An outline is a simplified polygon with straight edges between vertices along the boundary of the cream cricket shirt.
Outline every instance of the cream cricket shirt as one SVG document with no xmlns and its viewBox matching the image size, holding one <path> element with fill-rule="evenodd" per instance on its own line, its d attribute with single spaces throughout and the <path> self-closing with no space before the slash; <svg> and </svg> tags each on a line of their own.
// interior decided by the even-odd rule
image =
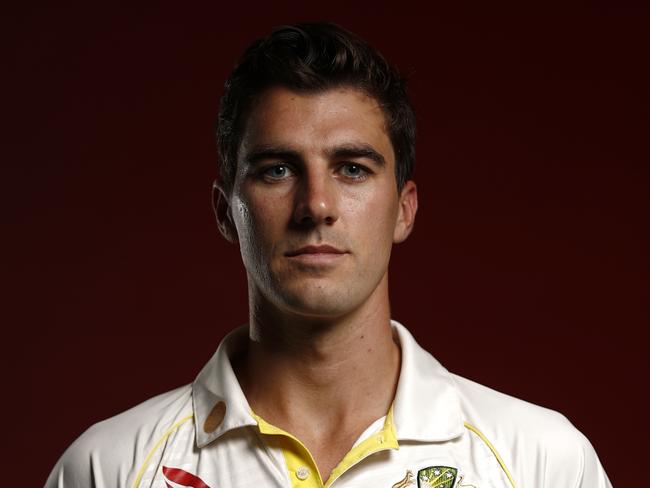
<svg viewBox="0 0 650 488">
<path fill-rule="evenodd" d="M 590 443 L 560 414 L 505 395 L 450 373 L 417 344 L 407 329 L 393 321 L 393 328 L 402 350 L 402 364 L 396 396 L 389 413 L 369 426 L 327 480 L 322 481 L 311 455 L 299 440 L 266 422 L 252 412 L 233 372 L 229 358 L 247 341 L 247 328 L 240 328 L 227 336 L 193 383 L 151 399 L 119 415 L 94 425 L 70 446 L 54 468 L 46 484 L 46 488 L 217 488 L 280 487 L 312 488 L 319 487 L 428 488 L 605 488 L 611 485 Z"/>
</svg>

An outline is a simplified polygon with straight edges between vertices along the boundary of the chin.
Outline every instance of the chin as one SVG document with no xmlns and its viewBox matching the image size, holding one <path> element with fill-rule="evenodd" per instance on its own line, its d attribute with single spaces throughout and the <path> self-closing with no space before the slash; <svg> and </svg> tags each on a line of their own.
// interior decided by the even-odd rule
<svg viewBox="0 0 650 488">
<path fill-rule="evenodd" d="M 303 287 L 297 292 L 293 292 L 283 293 L 281 299 L 282 307 L 291 313 L 309 318 L 334 318 L 342 316 L 355 309 L 358 305 L 347 289 L 333 290 L 327 290 L 322 287 L 315 289 L 311 289 L 308 287 Z"/>
</svg>

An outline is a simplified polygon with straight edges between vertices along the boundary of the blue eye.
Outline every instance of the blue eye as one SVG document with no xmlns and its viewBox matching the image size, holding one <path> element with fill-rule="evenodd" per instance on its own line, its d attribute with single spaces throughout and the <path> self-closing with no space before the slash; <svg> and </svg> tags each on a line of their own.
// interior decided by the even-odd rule
<svg viewBox="0 0 650 488">
<path fill-rule="evenodd" d="M 366 169 L 360 165 L 354 164 L 349 163 L 342 166 L 342 171 L 343 175 L 349 178 L 355 179 L 359 179 L 365 177 L 368 173 Z"/>
<path fill-rule="evenodd" d="M 263 171 L 264 176 L 274 180 L 278 180 L 283 179 L 291 175 L 293 173 L 288 166 L 280 164 L 270 167 Z"/>
</svg>

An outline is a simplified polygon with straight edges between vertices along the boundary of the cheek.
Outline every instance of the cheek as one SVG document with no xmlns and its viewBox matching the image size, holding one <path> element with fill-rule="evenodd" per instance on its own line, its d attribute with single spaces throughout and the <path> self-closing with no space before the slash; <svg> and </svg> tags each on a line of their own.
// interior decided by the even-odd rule
<svg viewBox="0 0 650 488">
<path fill-rule="evenodd" d="M 252 221 L 249 207 L 244 201 L 238 198 L 233 198 L 232 205 L 232 216 L 238 235 L 240 241 L 247 241 L 251 232 Z"/>
<path fill-rule="evenodd" d="M 368 233 L 373 235 L 377 239 L 381 239 L 382 243 L 386 239 L 392 240 L 392 234 L 397 218 L 397 198 L 390 188 L 384 188 L 384 191 L 379 190 L 369 191 L 367 195 L 360 195 L 360 199 L 349 203 L 357 207 L 353 212 L 361 218 L 359 224 L 368 229 Z"/>
<path fill-rule="evenodd" d="M 389 255 L 392 247 L 394 230 L 397 218 L 397 202 L 392 198 L 385 198 L 386 194 L 379 193 L 371 198 L 358 200 L 347 200 L 345 212 L 349 217 L 346 227 L 358 240 L 358 244 L 365 248 L 363 253 L 370 262 L 385 261 Z"/>
<path fill-rule="evenodd" d="M 253 195 L 236 199 L 233 208 L 233 216 L 242 247 L 242 252 L 259 255 L 268 247 L 264 244 L 274 242 L 274 236 L 279 230 L 282 211 L 280 205 L 283 203 L 267 197 L 263 198 Z"/>
</svg>

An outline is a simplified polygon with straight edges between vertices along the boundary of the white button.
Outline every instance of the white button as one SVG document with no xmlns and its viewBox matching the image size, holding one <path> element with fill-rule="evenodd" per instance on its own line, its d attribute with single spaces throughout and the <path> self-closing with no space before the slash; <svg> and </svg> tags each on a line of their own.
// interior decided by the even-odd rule
<svg viewBox="0 0 650 488">
<path fill-rule="evenodd" d="M 306 480 L 309 476 L 310 472 L 308 468 L 306 466 L 302 466 L 297 469 L 295 473 L 297 478 L 301 480 Z"/>
</svg>

